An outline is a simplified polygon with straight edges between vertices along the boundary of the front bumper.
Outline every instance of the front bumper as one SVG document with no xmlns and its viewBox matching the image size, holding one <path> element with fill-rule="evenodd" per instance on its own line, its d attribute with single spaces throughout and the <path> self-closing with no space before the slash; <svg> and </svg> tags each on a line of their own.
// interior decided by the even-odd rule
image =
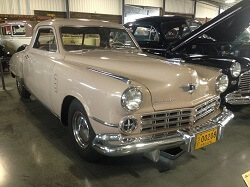
<svg viewBox="0 0 250 187">
<path fill-rule="evenodd" d="M 196 138 L 197 134 L 207 131 L 211 129 L 217 128 L 218 130 L 217 140 L 221 140 L 223 136 L 225 127 L 228 123 L 234 116 L 232 112 L 224 108 L 222 112 L 216 116 L 205 123 L 197 127 L 192 128 L 187 131 L 177 131 L 177 133 L 173 135 L 164 135 L 164 133 L 151 135 L 147 135 L 136 137 L 131 137 L 127 138 L 127 137 L 120 134 L 102 134 L 96 135 L 92 145 L 95 150 L 104 155 L 109 156 L 119 156 L 128 155 L 136 153 L 143 153 L 153 151 L 157 149 L 164 150 L 180 146 L 184 151 L 191 152 L 194 150 Z"/>
<path fill-rule="evenodd" d="M 243 105 L 250 104 L 250 94 L 248 93 L 249 94 L 244 94 L 238 91 L 237 91 L 227 94 L 225 98 L 226 102 L 232 105 Z"/>
</svg>

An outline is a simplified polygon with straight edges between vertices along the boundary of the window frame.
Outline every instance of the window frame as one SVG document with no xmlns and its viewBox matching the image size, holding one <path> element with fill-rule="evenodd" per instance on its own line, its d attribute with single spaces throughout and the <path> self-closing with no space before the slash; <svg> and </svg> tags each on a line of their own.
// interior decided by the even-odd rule
<svg viewBox="0 0 250 187">
<path fill-rule="evenodd" d="M 52 26 L 41 26 L 37 28 L 36 31 L 34 39 L 32 43 L 32 44 L 31 48 L 35 50 L 43 51 L 44 52 L 55 53 L 59 53 L 59 48 L 57 36 L 55 28 Z M 37 39 L 38 35 L 38 34 L 41 29 L 52 29 L 53 33 L 55 37 L 56 47 L 57 47 L 56 51 L 48 51 L 42 50 L 38 48 L 34 48 L 34 46 L 38 38 Z"/>
</svg>

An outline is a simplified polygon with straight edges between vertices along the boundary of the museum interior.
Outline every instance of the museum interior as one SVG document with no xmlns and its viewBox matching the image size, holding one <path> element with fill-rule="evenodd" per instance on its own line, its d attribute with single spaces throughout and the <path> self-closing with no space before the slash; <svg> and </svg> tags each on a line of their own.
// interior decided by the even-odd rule
<svg viewBox="0 0 250 187">
<path fill-rule="evenodd" d="M 250 187 L 250 5 L 250 0 L 0 0 L 0 186 L 90 186 L 125 187 L 129 186 L 218 187 Z"/>
</svg>

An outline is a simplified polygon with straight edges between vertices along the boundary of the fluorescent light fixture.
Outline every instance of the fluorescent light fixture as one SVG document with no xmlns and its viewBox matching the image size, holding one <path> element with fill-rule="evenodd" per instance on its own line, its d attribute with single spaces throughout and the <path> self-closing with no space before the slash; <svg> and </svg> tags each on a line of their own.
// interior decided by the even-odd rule
<svg viewBox="0 0 250 187">
<path fill-rule="evenodd" d="M 225 3 L 229 3 L 227 4 L 233 3 L 236 1 L 234 0 L 226 0 Z"/>
</svg>

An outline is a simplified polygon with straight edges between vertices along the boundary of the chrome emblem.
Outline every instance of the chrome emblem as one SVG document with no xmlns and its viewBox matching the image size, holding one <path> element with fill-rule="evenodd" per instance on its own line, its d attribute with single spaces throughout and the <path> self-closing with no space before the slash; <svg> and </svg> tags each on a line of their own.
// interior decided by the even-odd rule
<svg viewBox="0 0 250 187">
<path fill-rule="evenodd" d="M 198 86 L 197 84 L 191 83 L 186 86 L 182 85 L 184 86 L 180 86 L 180 89 L 185 92 L 189 92 L 187 93 L 191 94 L 195 91 Z"/>
</svg>

